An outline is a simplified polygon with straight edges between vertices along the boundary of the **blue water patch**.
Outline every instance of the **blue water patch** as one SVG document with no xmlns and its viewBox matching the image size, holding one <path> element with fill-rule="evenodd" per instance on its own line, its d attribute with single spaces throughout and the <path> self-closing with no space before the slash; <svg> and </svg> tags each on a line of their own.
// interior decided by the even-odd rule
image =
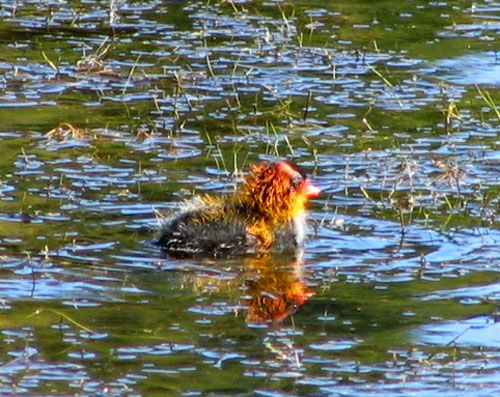
<svg viewBox="0 0 500 397">
<path fill-rule="evenodd" d="M 496 86 L 500 85 L 500 57 L 497 52 L 489 51 L 489 52 L 469 54 L 457 58 L 441 60 L 437 64 L 437 75 L 450 82 L 458 84 L 474 84 L 481 85 Z"/>
</svg>

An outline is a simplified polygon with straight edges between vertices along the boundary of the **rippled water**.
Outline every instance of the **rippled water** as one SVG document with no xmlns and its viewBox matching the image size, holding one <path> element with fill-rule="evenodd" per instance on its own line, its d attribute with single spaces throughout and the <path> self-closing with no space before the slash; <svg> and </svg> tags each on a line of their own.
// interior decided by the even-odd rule
<svg viewBox="0 0 500 397">
<path fill-rule="evenodd" d="M 491 395 L 500 390 L 500 353 L 497 322 L 500 285 L 499 181 L 500 176 L 498 48 L 500 27 L 497 2 L 434 2 L 210 2 L 61 2 L 0 1 L 0 275 L 0 316 L 3 347 L 0 357 L 0 394 L 165 395 L 347 395 L 422 396 Z M 309 238 L 303 257 L 287 254 L 233 258 L 170 259 L 152 245 L 160 213 L 172 211 L 177 203 L 198 193 L 231 193 L 250 163 L 286 158 L 302 166 L 324 191 L 311 205 Z"/>
</svg>

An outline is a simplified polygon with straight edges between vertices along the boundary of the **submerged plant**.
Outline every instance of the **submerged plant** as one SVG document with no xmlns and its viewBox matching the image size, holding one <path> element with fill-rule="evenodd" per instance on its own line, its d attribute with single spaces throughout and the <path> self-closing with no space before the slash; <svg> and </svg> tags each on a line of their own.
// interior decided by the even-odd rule
<svg viewBox="0 0 500 397">
<path fill-rule="evenodd" d="M 500 120 L 500 111 L 499 109 L 494 102 L 489 92 L 487 91 L 481 90 L 481 88 L 480 87 L 476 85 L 476 88 L 478 92 L 483 100 L 491 110 L 495 113 L 496 117 Z"/>
<path fill-rule="evenodd" d="M 87 137 L 95 137 L 95 135 L 85 129 L 78 127 L 66 122 L 62 122 L 56 127 L 45 134 L 45 137 L 49 139 L 49 141 L 54 141 L 61 142 L 66 141 L 71 139 L 76 140 L 81 140 Z"/>
</svg>

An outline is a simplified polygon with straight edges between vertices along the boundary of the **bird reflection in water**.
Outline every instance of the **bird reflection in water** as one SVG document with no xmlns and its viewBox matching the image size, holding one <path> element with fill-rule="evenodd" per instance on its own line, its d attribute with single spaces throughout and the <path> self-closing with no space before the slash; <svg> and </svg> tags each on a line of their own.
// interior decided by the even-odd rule
<svg viewBox="0 0 500 397">
<path fill-rule="evenodd" d="M 295 314 L 298 310 L 315 293 L 307 288 L 304 278 L 304 263 L 301 259 L 302 255 L 297 256 L 289 263 L 276 263 L 276 258 L 271 255 L 268 254 L 249 259 L 246 264 L 247 272 L 245 279 L 246 294 L 244 301 L 248 309 L 246 319 L 247 323 L 274 323 L 281 322 L 289 316 Z"/>
<path fill-rule="evenodd" d="M 223 293 L 233 302 L 222 307 L 233 308 L 236 317 L 246 312 L 245 319 L 247 323 L 256 324 L 276 324 L 281 322 L 298 311 L 315 292 L 307 288 L 305 266 L 302 257 L 302 249 L 298 253 L 288 252 L 279 254 L 273 253 L 264 253 L 254 256 L 248 256 L 240 261 L 226 263 L 224 270 L 215 268 L 211 265 L 196 265 L 195 272 L 184 276 L 182 283 L 185 287 L 187 281 L 192 285 L 196 293 L 206 295 Z M 210 312 L 210 305 L 200 308 L 205 314 Z M 214 312 L 220 310 L 221 306 L 217 304 L 213 308 Z"/>
</svg>

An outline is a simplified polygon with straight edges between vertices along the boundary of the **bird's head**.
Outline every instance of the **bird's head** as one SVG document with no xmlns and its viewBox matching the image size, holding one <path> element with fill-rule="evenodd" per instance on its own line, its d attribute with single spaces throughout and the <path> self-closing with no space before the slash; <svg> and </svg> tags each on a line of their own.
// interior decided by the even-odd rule
<svg viewBox="0 0 500 397">
<path fill-rule="evenodd" d="M 273 163 L 265 162 L 251 166 L 251 173 L 245 178 L 240 196 L 243 200 L 252 210 L 257 212 L 267 220 L 276 223 L 281 223 L 291 220 L 305 211 L 309 199 L 317 197 L 320 193 L 320 189 L 309 181 L 304 173 L 290 163 L 285 161 L 281 161 Z"/>
</svg>

